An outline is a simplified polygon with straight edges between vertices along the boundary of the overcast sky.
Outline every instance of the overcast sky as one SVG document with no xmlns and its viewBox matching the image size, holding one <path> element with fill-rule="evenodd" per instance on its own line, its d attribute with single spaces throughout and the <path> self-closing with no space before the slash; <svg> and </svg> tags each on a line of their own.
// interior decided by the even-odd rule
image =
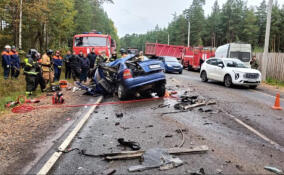
<svg viewBox="0 0 284 175">
<path fill-rule="evenodd" d="M 184 9 L 188 8 L 191 4 L 192 0 L 113 0 L 114 4 L 107 3 L 103 5 L 105 10 L 109 16 L 114 22 L 118 30 L 118 35 L 121 37 L 126 34 L 139 33 L 137 34 L 145 33 L 150 30 L 154 28 L 157 24 L 161 27 L 166 27 L 171 20 L 174 13 L 181 14 Z M 205 16 L 209 15 L 215 0 L 205 0 L 207 4 L 204 6 Z M 248 0 L 248 6 L 258 6 L 263 0 Z M 220 7 L 228 0 L 218 0 Z M 282 0 L 278 0 L 279 4 L 283 4 Z"/>
</svg>

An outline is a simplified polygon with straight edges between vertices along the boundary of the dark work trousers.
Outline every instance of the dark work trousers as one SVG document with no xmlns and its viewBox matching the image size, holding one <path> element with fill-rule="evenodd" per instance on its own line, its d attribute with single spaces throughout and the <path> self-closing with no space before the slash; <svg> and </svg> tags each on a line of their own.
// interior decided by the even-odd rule
<svg viewBox="0 0 284 175">
<path fill-rule="evenodd" d="M 11 67 L 11 78 L 18 78 L 19 74 L 20 74 L 19 69 L 15 67 Z"/>
<path fill-rule="evenodd" d="M 85 81 L 86 82 L 89 69 L 87 68 L 82 68 L 80 78 L 80 82 Z"/>
<path fill-rule="evenodd" d="M 4 68 L 4 79 L 8 79 L 9 78 L 10 70 L 10 66 L 8 69 L 5 65 L 3 68 Z"/>
<path fill-rule="evenodd" d="M 60 80 L 61 72 L 61 68 L 55 67 L 54 68 L 54 81 L 59 81 Z"/>
<path fill-rule="evenodd" d="M 25 77 L 26 81 L 26 92 L 33 93 L 31 92 L 35 91 L 36 87 L 36 82 L 37 76 L 33 75 L 26 75 L 26 79 Z"/>
<path fill-rule="evenodd" d="M 39 83 L 42 93 L 43 91 L 46 87 L 46 83 L 41 73 L 39 73 L 39 75 L 37 77 L 35 85 L 35 90 L 37 87 Z"/>
<path fill-rule="evenodd" d="M 71 71 L 74 82 L 75 81 L 80 78 L 80 73 L 81 75 L 80 68 L 75 68 L 77 67 L 73 68 L 71 66 Z"/>
<path fill-rule="evenodd" d="M 65 79 L 70 79 L 71 77 L 71 67 L 69 66 L 65 66 Z"/>
</svg>

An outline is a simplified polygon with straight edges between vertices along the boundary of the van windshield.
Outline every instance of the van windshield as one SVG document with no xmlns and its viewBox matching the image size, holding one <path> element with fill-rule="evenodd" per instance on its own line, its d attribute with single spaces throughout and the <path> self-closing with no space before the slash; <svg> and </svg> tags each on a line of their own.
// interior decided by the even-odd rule
<svg viewBox="0 0 284 175">
<path fill-rule="evenodd" d="M 250 60 L 250 52 L 231 52 L 230 54 L 230 58 L 236 58 L 244 62 L 249 62 Z"/>
<path fill-rule="evenodd" d="M 77 37 L 79 38 L 75 38 L 75 46 L 81 47 L 96 46 L 106 46 L 107 44 L 107 39 L 103 37 Z"/>
</svg>

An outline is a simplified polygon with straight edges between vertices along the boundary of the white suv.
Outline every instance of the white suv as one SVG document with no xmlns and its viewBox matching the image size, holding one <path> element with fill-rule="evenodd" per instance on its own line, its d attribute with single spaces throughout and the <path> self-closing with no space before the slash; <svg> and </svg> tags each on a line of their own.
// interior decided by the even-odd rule
<svg viewBox="0 0 284 175">
<path fill-rule="evenodd" d="M 261 74 L 258 70 L 249 68 L 245 66 L 243 62 L 238 59 L 230 58 L 211 58 L 202 64 L 200 75 L 201 79 L 203 82 L 207 82 L 209 80 L 214 80 L 224 82 L 224 83 L 226 87 L 230 87 L 235 84 L 236 85 L 246 85 L 250 87 L 251 88 L 255 88 L 260 84 L 261 80 Z"/>
</svg>

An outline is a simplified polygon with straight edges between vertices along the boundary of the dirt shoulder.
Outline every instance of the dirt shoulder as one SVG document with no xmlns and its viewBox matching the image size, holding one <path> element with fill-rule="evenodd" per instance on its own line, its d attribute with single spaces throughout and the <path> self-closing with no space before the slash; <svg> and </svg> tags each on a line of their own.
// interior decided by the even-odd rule
<svg viewBox="0 0 284 175">
<path fill-rule="evenodd" d="M 48 136 L 52 135 L 65 124 L 73 121 L 75 114 L 80 108 L 48 108 L 44 109 L 37 109 L 31 112 L 25 113 L 17 114 L 10 112 L 1 116 L 0 117 L 0 175 L 5 173 L 9 174 L 20 173 L 23 167 L 24 167 L 30 162 L 35 159 L 37 155 L 34 151 Z M 68 91 L 64 90 L 63 92 L 66 105 L 70 105 L 84 103 L 84 101 L 88 101 L 89 97 L 80 95 L 83 93 L 80 91 L 76 92 Z M 32 106 L 36 107 L 48 105 L 51 105 L 52 101 L 52 96 L 41 96 L 43 97 L 38 104 L 33 104 Z"/>
</svg>

